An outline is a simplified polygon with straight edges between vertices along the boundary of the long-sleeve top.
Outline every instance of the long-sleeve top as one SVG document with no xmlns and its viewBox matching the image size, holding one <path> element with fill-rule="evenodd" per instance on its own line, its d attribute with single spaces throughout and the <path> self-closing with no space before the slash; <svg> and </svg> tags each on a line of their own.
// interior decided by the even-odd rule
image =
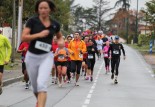
<svg viewBox="0 0 155 107">
<path fill-rule="evenodd" d="M 125 55 L 125 51 L 123 45 L 119 43 L 118 44 L 114 43 L 112 44 L 111 44 L 109 49 L 108 52 L 108 56 L 110 56 L 110 52 L 111 52 L 111 56 L 112 58 L 115 57 L 120 57 L 121 55 L 121 50 L 122 50 L 124 57 Z"/>
<path fill-rule="evenodd" d="M 73 54 L 70 56 L 71 60 L 78 60 L 82 61 L 83 59 L 83 53 L 86 52 L 86 45 L 84 41 L 83 40 L 79 40 L 75 41 L 77 40 L 72 40 L 68 45 L 68 49 L 72 50 Z"/>
<path fill-rule="evenodd" d="M 90 60 L 95 60 L 95 53 L 97 53 L 97 49 L 95 45 L 91 45 L 93 46 L 87 46 L 87 52 L 88 54 L 87 59 Z"/>
<path fill-rule="evenodd" d="M 0 34 L 0 65 L 4 65 L 5 62 L 9 62 L 11 54 L 12 49 L 11 46 L 11 45 L 8 39 L 4 36 Z"/>
</svg>

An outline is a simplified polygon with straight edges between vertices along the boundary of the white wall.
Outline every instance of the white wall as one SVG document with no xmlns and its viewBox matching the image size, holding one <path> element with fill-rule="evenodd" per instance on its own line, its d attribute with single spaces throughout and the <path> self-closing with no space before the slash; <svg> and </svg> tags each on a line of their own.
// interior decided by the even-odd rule
<svg viewBox="0 0 155 107">
<path fill-rule="evenodd" d="M 150 30 L 146 30 L 146 34 L 150 34 L 152 32 Z M 141 34 L 145 34 L 145 30 L 141 30 Z"/>
<path fill-rule="evenodd" d="M 0 27 L 0 30 L 2 30 L 2 34 L 8 38 L 10 42 L 11 44 L 12 42 L 12 28 L 10 27 L 2 27 L 4 28 Z M 17 36 L 15 36 L 15 46 L 17 46 Z"/>
</svg>

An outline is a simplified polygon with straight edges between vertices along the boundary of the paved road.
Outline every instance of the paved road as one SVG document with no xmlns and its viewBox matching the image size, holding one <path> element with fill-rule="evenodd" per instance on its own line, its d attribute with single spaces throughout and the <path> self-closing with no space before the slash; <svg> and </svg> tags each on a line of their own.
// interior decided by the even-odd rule
<svg viewBox="0 0 155 107">
<path fill-rule="evenodd" d="M 83 80 L 81 76 L 80 83 L 80 87 L 76 87 L 75 88 L 73 84 L 68 84 L 63 86 L 63 88 L 58 88 L 58 86 L 49 84 L 48 98 L 47 105 L 46 107 L 155 107 L 155 80 L 152 75 L 150 67 L 146 64 L 142 58 L 142 56 L 132 49 L 126 46 L 125 46 L 127 53 L 127 60 L 125 61 L 121 60 L 120 70 L 119 83 L 118 85 L 114 85 L 112 80 L 110 78 L 110 74 L 106 76 L 104 69 L 103 64 L 104 66 L 103 60 L 101 60 L 97 61 L 95 68 L 95 73 L 94 82 L 92 83 L 88 81 Z M 32 94 L 31 90 L 24 90 L 24 84 L 22 83 L 18 83 L 10 85 L 4 88 L 4 92 L 0 97 L 0 107 L 35 107 L 35 103 L 36 101 L 33 95 Z"/>
</svg>

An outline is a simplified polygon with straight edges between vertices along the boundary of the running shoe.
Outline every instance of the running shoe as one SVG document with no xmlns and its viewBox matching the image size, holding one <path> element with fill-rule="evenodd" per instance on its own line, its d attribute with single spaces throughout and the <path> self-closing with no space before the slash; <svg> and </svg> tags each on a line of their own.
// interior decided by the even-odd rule
<svg viewBox="0 0 155 107">
<path fill-rule="evenodd" d="M 71 83 L 70 79 L 69 81 L 68 79 L 67 83 Z"/>
<path fill-rule="evenodd" d="M 62 84 L 59 84 L 60 89 L 62 86 Z"/>
<path fill-rule="evenodd" d="M 89 79 L 88 75 L 85 79 L 85 80 L 89 80 Z"/>
<path fill-rule="evenodd" d="M 116 78 L 114 82 L 116 84 L 118 84 L 118 82 Z"/>
<path fill-rule="evenodd" d="M 56 80 L 55 78 L 55 84 L 59 83 L 58 82 L 57 78 Z"/>
<path fill-rule="evenodd" d="M 75 86 L 79 86 L 79 83 L 77 82 L 76 81 Z"/>
<path fill-rule="evenodd" d="M 114 79 L 114 74 L 112 74 L 111 77 L 111 79 Z"/>
<path fill-rule="evenodd" d="M 25 88 L 25 89 L 29 89 L 29 83 L 26 83 Z"/>
<path fill-rule="evenodd" d="M 55 82 L 55 79 L 53 77 L 52 79 L 52 84 L 56 83 Z"/>
</svg>

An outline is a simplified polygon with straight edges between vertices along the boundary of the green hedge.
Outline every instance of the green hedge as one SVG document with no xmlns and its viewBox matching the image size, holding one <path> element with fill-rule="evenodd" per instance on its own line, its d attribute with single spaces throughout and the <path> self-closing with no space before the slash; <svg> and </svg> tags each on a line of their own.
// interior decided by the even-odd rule
<svg viewBox="0 0 155 107">
<path fill-rule="evenodd" d="M 151 38 L 151 36 L 142 34 L 140 34 L 138 38 L 138 44 L 142 46 L 143 45 L 149 45 Z"/>
</svg>

